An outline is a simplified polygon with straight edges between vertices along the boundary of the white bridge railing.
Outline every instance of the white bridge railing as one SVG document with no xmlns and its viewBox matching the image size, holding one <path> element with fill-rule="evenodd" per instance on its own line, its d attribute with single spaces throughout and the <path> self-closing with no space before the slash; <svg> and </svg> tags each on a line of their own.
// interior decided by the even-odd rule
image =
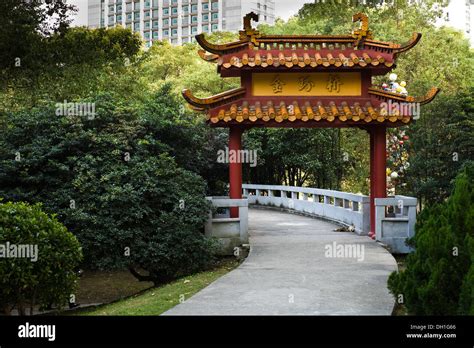
<svg viewBox="0 0 474 348">
<path fill-rule="evenodd" d="M 266 185 L 242 184 L 244 198 L 248 198 L 249 204 L 263 205 L 289 209 L 313 215 L 334 221 L 354 226 L 355 232 L 361 235 L 367 235 L 370 229 L 370 199 L 368 196 L 323 189 L 286 186 Z"/>
<path fill-rule="evenodd" d="M 354 227 L 354 232 L 360 235 L 367 235 L 370 230 L 370 200 L 368 196 L 323 189 L 270 185 L 242 184 L 244 199 L 230 199 L 226 197 L 207 197 L 217 211 L 209 211 L 209 218 L 205 228 L 207 236 L 217 238 L 221 245 L 221 254 L 232 255 L 236 248 L 248 243 L 248 205 L 252 204 L 287 209 L 323 218 Z M 406 239 L 413 236 L 416 219 L 416 210 L 417 202 L 416 198 L 400 196 L 375 199 L 375 225 L 376 239 L 388 246 L 393 253 L 408 253 L 413 250 L 405 244 Z M 230 218 L 229 209 L 233 207 L 239 208 L 239 218 Z"/>
</svg>

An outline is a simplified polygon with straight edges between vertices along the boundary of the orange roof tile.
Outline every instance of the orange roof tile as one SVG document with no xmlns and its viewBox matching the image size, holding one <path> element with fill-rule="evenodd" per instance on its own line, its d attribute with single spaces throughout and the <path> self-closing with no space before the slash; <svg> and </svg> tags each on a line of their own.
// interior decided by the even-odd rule
<svg viewBox="0 0 474 348">
<path fill-rule="evenodd" d="M 297 52 L 289 50 L 279 51 L 264 51 L 242 52 L 231 55 L 224 56 L 217 60 L 218 66 L 225 69 L 235 68 L 252 67 L 258 66 L 262 68 L 276 68 L 281 66 L 287 68 L 298 67 L 302 68 L 307 67 L 315 68 L 316 67 L 357 67 L 377 66 L 379 65 L 391 68 L 394 63 L 393 58 L 376 51 L 352 52 L 345 50 L 336 50 L 324 52 L 312 49 L 307 51 L 301 50 Z"/>
<path fill-rule="evenodd" d="M 374 107 L 370 102 L 366 102 L 363 106 L 359 103 L 354 103 L 350 105 L 346 102 L 331 102 L 324 104 L 320 101 L 293 102 L 288 104 L 282 101 L 275 103 L 271 101 L 264 103 L 258 101 L 251 102 L 245 100 L 237 103 L 228 104 L 216 109 L 216 112 L 206 117 L 211 124 L 218 124 L 235 122 L 240 123 L 272 122 L 281 123 L 293 122 L 297 120 L 304 122 L 332 122 L 336 120 L 343 122 L 349 121 L 356 122 L 363 124 L 388 122 L 393 123 L 400 121 L 407 124 L 412 118 L 411 116 L 399 114 L 386 115 L 384 111 Z"/>
</svg>

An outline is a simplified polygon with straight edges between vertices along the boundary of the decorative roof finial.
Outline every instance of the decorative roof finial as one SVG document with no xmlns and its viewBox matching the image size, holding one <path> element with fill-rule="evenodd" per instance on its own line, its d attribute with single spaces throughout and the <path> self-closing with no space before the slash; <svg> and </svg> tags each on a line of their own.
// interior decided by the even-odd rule
<svg viewBox="0 0 474 348">
<path fill-rule="evenodd" d="M 260 21 L 259 20 L 259 15 L 253 12 L 250 12 L 244 16 L 243 22 L 244 24 L 244 30 L 248 30 L 252 29 L 251 20 L 253 20 L 256 22 Z"/>
<path fill-rule="evenodd" d="M 357 13 L 353 15 L 352 20 L 354 22 L 360 21 L 361 23 L 360 28 L 354 31 L 353 32 L 352 34 L 355 39 L 357 39 L 356 43 L 356 47 L 360 45 L 364 39 L 373 39 L 373 37 L 372 33 L 369 29 L 369 24 L 368 17 L 366 14 L 362 13 Z"/>
<path fill-rule="evenodd" d="M 253 28 L 252 29 L 251 21 L 253 20 L 256 22 L 260 21 L 259 20 L 259 15 L 253 12 L 249 12 L 251 13 L 246 14 L 243 19 L 243 25 L 244 27 L 242 31 L 239 31 L 241 41 L 242 40 L 247 40 L 253 43 L 253 44 L 257 44 L 256 38 L 260 37 L 259 31 Z"/>
</svg>

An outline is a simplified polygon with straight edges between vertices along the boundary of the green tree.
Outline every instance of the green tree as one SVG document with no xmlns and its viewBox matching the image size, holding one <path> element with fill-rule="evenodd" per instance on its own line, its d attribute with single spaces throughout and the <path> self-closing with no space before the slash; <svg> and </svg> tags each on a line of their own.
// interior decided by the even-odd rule
<svg viewBox="0 0 474 348">
<path fill-rule="evenodd" d="M 405 304 L 409 312 L 418 315 L 439 315 L 474 314 L 473 282 L 472 281 L 474 250 L 473 246 L 474 238 L 474 165 L 471 161 L 457 176 L 453 193 L 446 202 L 424 209 L 419 216 L 416 226 L 416 236 L 410 240 L 410 244 L 415 247 L 415 252 L 408 256 L 406 270 L 392 273 L 388 282 L 389 290 L 396 296 L 403 295 Z"/>
<path fill-rule="evenodd" d="M 166 89 L 160 91 L 155 99 L 139 110 L 126 102 L 118 102 L 109 95 L 103 94 L 90 101 L 96 104 L 96 115 L 92 120 L 82 116 L 57 116 L 53 107 L 44 107 L 28 112 L 11 113 L 8 118 L 9 128 L 2 133 L 0 156 L 0 196 L 13 200 L 25 200 L 31 202 L 43 202 L 46 209 L 51 212 L 57 212 L 58 216 L 79 239 L 83 245 L 86 265 L 95 268 L 125 267 L 137 264 L 143 268 L 153 265 L 144 263 L 145 256 L 157 252 L 151 249 L 160 240 L 161 265 L 153 264 L 154 269 L 147 269 L 157 282 L 177 274 L 196 269 L 211 259 L 212 250 L 208 240 L 200 233 L 208 213 L 204 181 L 194 173 L 178 166 L 171 155 L 191 168 L 197 167 L 192 163 L 186 163 L 193 154 L 184 155 L 188 148 L 180 149 L 181 144 L 193 146 L 195 140 L 191 136 L 196 130 L 190 126 L 179 129 L 178 123 L 184 120 L 170 118 L 176 105 L 168 101 L 172 99 Z M 199 260 L 189 256 L 190 263 L 182 263 L 182 269 L 171 257 L 174 248 L 178 256 L 180 250 L 189 250 L 191 244 L 195 249 L 194 257 L 200 252 Z M 179 130 L 179 139 L 172 138 L 171 133 Z M 124 255 L 124 249 L 131 250 L 130 257 Z M 148 240 L 154 241 L 146 250 L 145 245 Z M 179 207 L 182 200 L 185 208 Z M 175 239 L 180 236 L 180 243 Z"/>
<path fill-rule="evenodd" d="M 139 35 L 123 28 L 98 29 L 76 28 L 69 28 L 70 18 L 75 8 L 62 1 L 49 1 L 42 5 L 44 1 L 5 0 L 0 3 L 0 19 L 4 25 L 0 31 L 0 108 L 8 110 L 15 110 L 32 107 L 52 101 L 59 102 L 66 99 L 70 101 L 82 97 L 87 97 L 112 86 L 114 91 L 124 87 L 123 79 L 124 73 L 138 58 L 141 42 Z M 128 95 L 123 93 L 124 98 Z"/>
<path fill-rule="evenodd" d="M 473 96 L 474 88 L 469 91 L 452 95 L 440 95 L 432 104 L 428 105 L 418 121 L 406 130 L 411 139 L 409 143 L 410 163 L 406 178 L 407 186 L 405 192 L 416 195 L 421 204 L 431 204 L 444 201 L 450 194 L 452 182 L 462 165 L 468 161 L 474 158 L 474 120 L 473 116 L 474 110 L 474 100 Z"/>
</svg>

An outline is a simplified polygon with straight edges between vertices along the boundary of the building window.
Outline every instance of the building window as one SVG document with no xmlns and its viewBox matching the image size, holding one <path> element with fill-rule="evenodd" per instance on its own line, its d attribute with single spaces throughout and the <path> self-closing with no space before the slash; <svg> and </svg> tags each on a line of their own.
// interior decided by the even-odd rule
<svg viewBox="0 0 474 348">
<path fill-rule="evenodd" d="M 184 13 L 188 13 L 189 11 L 189 6 L 188 5 L 184 5 L 182 8 L 182 9 Z"/>
<path fill-rule="evenodd" d="M 191 30 L 192 35 L 193 34 L 197 33 L 197 27 L 192 27 Z"/>
<path fill-rule="evenodd" d="M 126 6 L 126 10 L 127 12 L 131 12 L 132 10 L 132 3 L 127 3 Z"/>
<path fill-rule="evenodd" d="M 135 12 L 134 15 L 134 19 L 136 20 L 140 19 L 140 13 L 139 12 Z"/>
<path fill-rule="evenodd" d="M 202 28 L 203 33 L 204 32 L 208 32 L 209 30 L 209 26 L 207 25 L 203 25 Z"/>
<path fill-rule="evenodd" d="M 146 29 L 150 29 L 150 21 L 149 23 L 148 21 L 144 23 L 144 28 Z"/>
<path fill-rule="evenodd" d="M 177 25 L 178 23 L 178 19 L 176 18 L 172 18 L 172 25 Z"/>
<path fill-rule="evenodd" d="M 196 12 L 198 11 L 198 5 L 195 4 L 191 6 L 191 12 L 195 13 Z"/>
<path fill-rule="evenodd" d="M 176 29 L 172 29 L 172 36 L 176 36 L 178 34 L 178 30 Z"/>
<path fill-rule="evenodd" d="M 159 17 L 159 13 L 158 10 L 153 10 L 152 14 L 153 18 L 155 18 Z"/>
<path fill-rule="evenodd" d="M 218 30 L 218 25 L 216 24 L 212 24 L 212 28 L 211 26 L 213 32 Z"/>
<path fill-rule="evenodd" d="M 172 9 L 172 13 L 173 15 L 178 13 L 178 8 L 177 7 L 173 7 Z"/>
<path fill-rule="evenodd" d="M 117 20 L 116 18 L 117 22 L 122 22 L 122 15 L 117 15 Z"/>
<path fill-rule="evenodd" d="M 178 3 L 178 0 L 172 0 L 172 4 L 174 5 Z"/>
<path fill-rule="evenodd" d="M 170 36 L 169 35 L 169 29 L 168 31 L 167 29 L 163 31 L 163 35 L 166 37 Z"/>
<path fill-rule="evenodd" d="M 202 16 L 202 20 L 205 22 L 209 21 L 209 15 L 207 14 L 203 14 Z"/>
<path fill-rule="evenodd" d="M 132 14 L 127 14 L 127 21 L 131 21 L 132 19 Z"/>
<path fill-rule="evenodd" d="M 114 22 L 114 16 L 109 16 L 108 19 L 108 23 L 110 24 Z"/>
<path fill-rule="evenodd" d="M 123 7 L 121 6 L 123 5 L 118 5 L 117 7 L 117 11 L 120 12 L 121 12 Z"/>
<path fill-rule="evenodd" d="M 139 31 L 140 29 L 140 23 L 138 22 L 139 23 L 134 23 L 134 31 Z"/>
<path fill-rule="evenodd" d="M 153 31 L 153 38 L 156 39 L 160 36 L 159 35 L 158 31 Z"/>
<path fill-rule="evenodd" d="M 169 15 L 169 9 L 168 8 L 164 8 L 163 11 L 163 15 Z"/>
<path fill-rule="evenodd" d="M 208 11 L 209 9 L 209 3 L 204 3 L 202 4 L 202 8 L 204 11 Z"/>
<path fill-rule="evenodd" d="M 134 9 L 136 10 L 140 10 L 140 2 L 135 2 L 134 5 Z"/>
<path fill-rule="evenodd" d="M 150 16 L 150 11 L 145 11 L 144 16 L 145 14 L 145 18 L 149 18 Z"/>
<path fill-rule="evenodd" d="M 153 28 L 158 28 L 159 26 L 159 22 L 157 21 L 153 21 Z"/>
<path fill-rule="evenodd" d="M 109 6 L 109 12 L 114 12 L 114 6 L 112 5 L 113 6 Z"/>
<path fill-rule="evenodd" d="M 149 38 L 150 40 L 150 31 L 149 33 L 148 31 L 144 33 L 144 38 L 148 40 Z"/>
<path fill-rule="evenodd" d="M 217 13 L 212 13 L 212 20 L 218 20 L 219 16 L 219 14 Z"/>
<path fill-rule="evenodd" d="M 212 6 L 211 4 L 212 10 L 218 10 L 219 5 L 218 2 L 212 2 Z"/>
<path fill-rule="evenodd" d="M 146 0 L 144 3 L 144 7 L 146 8 L 150 8 L 150 1 Z"/>
<path fill-rule="evenodd" d="M 196 16 L 192 16 L 191 21 L 193 23 L 197 23 L 198 19 L 198 17 Z"/>
<path fill-rule="evenodd" d="M 168 26 L 169 24 L 169 19 L 163 19 L 163 26 Z"/>
</svg>

